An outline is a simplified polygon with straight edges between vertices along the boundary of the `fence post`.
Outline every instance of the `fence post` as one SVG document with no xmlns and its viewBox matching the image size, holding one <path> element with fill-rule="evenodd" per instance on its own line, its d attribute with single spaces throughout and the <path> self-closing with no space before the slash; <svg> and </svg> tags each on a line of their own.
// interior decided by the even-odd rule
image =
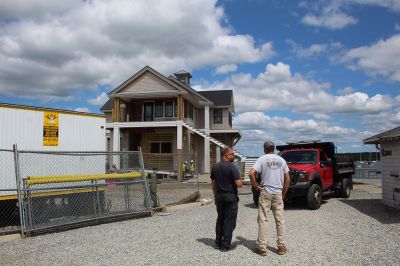
<svg viewBox="0 0 400 266">
<path fill-rule="evenodd" d="M 143 156 L 141 147 L 139 147 L 139 160 L 141 173 L 143 182 L 144 182 L 145 193 L 144 198 L 144 204 L 147 208 L 151 208 L 151 206 L 150 191 L 148 182 L 147 177 L 145 172 Z"/>
<path fill-rule="evenodd" d="M 157 177 L 155 173 L 152 173 L 150 179 L 150 188 L 151 198 L 154 207 L 158 207 L 159 204 L 157 198 Z"/>
<path fill-rule="evenodd" d="M 21 237 L 25 239 L 25 221 L 23 211 L 23 199 L 21 193 L 20 175 L 19 162 L 19 156 L 17 147 L 17 143 L 13 145 L 14 159 L 15 172 L 17 191 L 18 203 L 20 219 Z"/>
</svg>

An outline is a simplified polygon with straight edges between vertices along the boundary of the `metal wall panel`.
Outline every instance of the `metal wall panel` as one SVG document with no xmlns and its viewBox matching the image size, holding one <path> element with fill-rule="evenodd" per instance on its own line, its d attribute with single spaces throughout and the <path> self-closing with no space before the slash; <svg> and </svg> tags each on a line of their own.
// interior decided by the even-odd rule
<svg viewBox="0 0 400 266">
<path fill-rule="evenodd" d="M 18 150 L 49 151 L 105 151 L 106 147 L 105 124 L 105 117 L 59 112 L 58 146 L 44 146 L 43 143 L 44 109 L 14 108 L 0 106 L 0 149 L 13 149 L 13 144 L 17 144 Z M 39 174 L 48 174 L 46 175 L 76 174 L 76 162 L 73 168 L 72 165 L 65 162 L 59 162 L 53 167 L 47 163 L 42 157 L 38 156 L 38 158 L 26 158 L 26 160 L 36 161 L 36 163 L 29 165 L 29 171 L 30 175 Z M 15 175 L 8 174 L 14 171 L 14 161 L 13 156 L 1 156 L 2 171 L 0 171 L 0 189 L 16 189 L 16 184 Z M 87 157 L 92 162 L 83 162 L 82 158 L 77 157 L 76 161 L 88 164 L 93 167 L 87 170 L 87 173 L 105 173 L 105 160 L 100 162 L 94 157 Z M 1 191 L 0 196 L 11 195 L 15 195 L 15 191 Z M 78 166 L 80 173 L 86 173 Z M 55 110 L 48 110 L 52 112 L 58 112 Z"/>
<path fill-rule="evenodd" d="M 44 110 L 33 110 L 14 108 L 5 108 L 0 106 L 0 149 L 12 149 L 12 145 L 16 143 L 18 145 L 18 149 L 23 150 L 56 151 L 105 151 L 105 118 L 81 114 L 76 114 L 60 113 L 59 123 L 58 146 L 43 146 L 43 132 Z"/>
</svg>

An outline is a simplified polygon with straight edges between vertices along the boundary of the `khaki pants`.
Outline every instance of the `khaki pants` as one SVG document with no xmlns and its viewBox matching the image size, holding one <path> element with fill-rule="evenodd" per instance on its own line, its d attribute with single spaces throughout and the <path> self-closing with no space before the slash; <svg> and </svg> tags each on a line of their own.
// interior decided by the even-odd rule
<svg viewBox="0 0 400 266">
<path fill-rule="evenodd" d="M 259 202 L 258 215 L 258 219 L 257 219 L 259 226 L 258 233 L 258 237 L 256 243 L 258 249 L 262 251 L 267 251 L 267 228 L 268 222 L 267 215 L 270 209 L 272 211 L 275 219 L 277 235 L 277 242 L 278 246 L 285 244 L 284 239 L 285 230 L 284 219 L 284 205 L 281 194 L 274 195 L 263 190 L 260 194 Z"/>
</svg>

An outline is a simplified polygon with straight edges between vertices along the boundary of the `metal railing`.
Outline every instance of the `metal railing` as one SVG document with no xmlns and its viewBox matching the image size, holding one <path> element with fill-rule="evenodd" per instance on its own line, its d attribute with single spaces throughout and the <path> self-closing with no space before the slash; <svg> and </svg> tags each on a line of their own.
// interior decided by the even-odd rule
<svg viewBox="0 0 400 266">
<path fill-rule="evenodd" d="M 382 173 L 380 168 L 355 168 L 354 175 L 353 173 L 353 178 L 358 179 L 378 179 L 382 178 Z"/>
</svg>

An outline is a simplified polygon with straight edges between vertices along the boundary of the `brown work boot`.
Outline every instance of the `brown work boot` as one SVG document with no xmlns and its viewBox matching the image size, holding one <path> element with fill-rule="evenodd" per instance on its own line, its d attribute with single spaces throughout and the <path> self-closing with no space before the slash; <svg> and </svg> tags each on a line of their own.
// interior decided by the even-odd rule
<svg viewBox="0 0 400 266">
<path fill-rule="evenodd" d="M 284 255 L 287 251 L 287 249 L 285 245 L 279 245 L 278 248 L 278 254 L 280 255 Z"/>
<path fill-rule="evenodd" d="M 256 247 L 255 253 L 261 256 L 266 256 L 267 255 L 267 251 L 265 249 L 264 251 L 257 248 Z"/>
</svg>

